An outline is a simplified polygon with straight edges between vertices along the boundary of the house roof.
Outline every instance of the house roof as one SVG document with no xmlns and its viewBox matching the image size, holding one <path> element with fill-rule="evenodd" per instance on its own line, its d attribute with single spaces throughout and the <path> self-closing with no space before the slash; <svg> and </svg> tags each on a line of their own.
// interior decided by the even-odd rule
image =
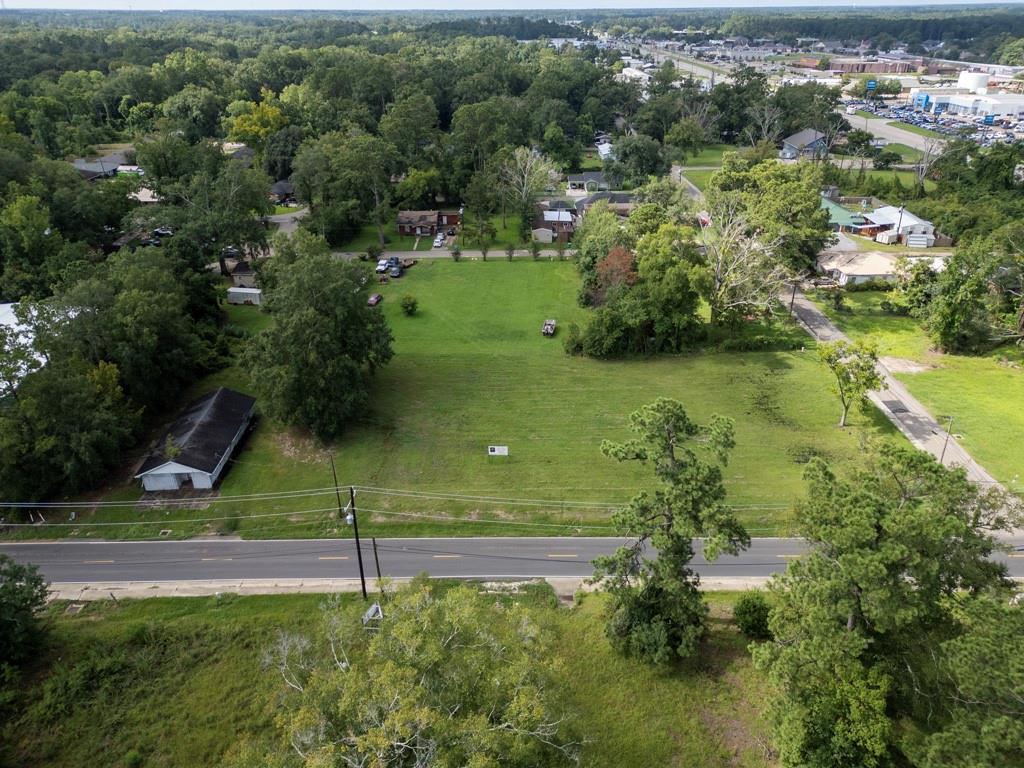
<svg viewBox="0 0 1024 768">
<path fill-rule="evenodd" d="M 399 211 L 397 215 L 397 222 L 401 225 L 417 226 L 428 225 L 436 225 L 438 217 L 438 211 Z"/>
<path fill-rule="evenodd" d="M 569 210 L 559 209 L 557 210 L 547 210 L 543 211 L 543 220 L 546 222 L 559 222 L 568 223 L 572 222 L 572 214 Z"/>
<path fill-rule="evenodd" d="M 784 144 L 790 145 L 799 149 L 809 146 L 825 138 L 825 134 L 813 129 L 808 128 L 798 132 L 784 139 Z"/>
<path fill-rule="evenodd" d="M 293 183 L 288 180 L 280 180 L 271 185 L 270 191 L 272 195 L 281 196 L 294 194 L 295 189 Z"/>
<path fill-rule="evenodd" d="M 898 225 L 901 229 L 905 227 L 911 227 L 923 224 L 931 226 L 931 222 L 919 218 L 905 209 L 893 206 L 883 206 L 865 214 L 865 218 L 878 225 L 890 225 L 894 227 Z"/>
<path fill-rule="evenodd" d="M 895 275 L 896 263 L 901 255 L 891 252 L 870 251 L 866 252 L 834 252 L 820 256 L 817 263 L 821 270 L 827 272 L 835 271 L 852 276 L 875 277 L 891 277 Z M 911 261 L 927 261 L 931 269 L 937 272 L 944 271 L 946 264 L 946 256 L 918 255 L 905 256 Z"/>
<path fill-rule="evenodd" d="M 822 208 L 826 210 L 829 214 L 830 223 L 833 225 L 851 227 L 864 224 L 865 220 L 862 214 L 853 212 L 835 202 L 824 195 L 820 198 Z"/>
<path fill-rule="evenodd" d="M 255 401 L 253 397 L 222 387 L 192 402 L 171 426 L 141 466 L 137 478 L 171 462 L 204 472 L 211 473 L 217 468 L 254 408 Z M 164 454 L 168 436 L 179 451 L 172 457 Z"/>
<path fill-rule="evenodd" d="M 567 177 L 568 182 L 573 183 L 591 183 L 603 184 L 605 180 L 604 174 L 599 171 L 588 171 L 577 174 L 569 174 Z"/>
<path fill-rule="evenodd" d="M 603 200 L 608 202 L 611 205 L 631 205 L 634 201 L 634 194 L 626 192 L 600 192 L 582 198 L 576 202 L 577 211 L 583 212 L 596 203 Z"/>
</svg>

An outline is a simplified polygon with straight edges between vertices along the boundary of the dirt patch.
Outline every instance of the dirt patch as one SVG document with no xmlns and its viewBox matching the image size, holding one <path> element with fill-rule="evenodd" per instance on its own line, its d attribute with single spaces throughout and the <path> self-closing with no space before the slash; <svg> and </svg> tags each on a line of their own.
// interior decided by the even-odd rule
<svg viewBox="0 0 1024 768">
<path fill-rule="evenodd" d="M 292 430 L 279 431 L 275 436 L 276 441 L 280 447 L 281 453 L 289 458 L 305 461 L 309 460 L 327 462 L 330 458 L 330 452 L 319 446 L 309 437 Z"/>
<path fill-rule="evenodd" d="M 926 372 L 936 367 L 929 365 L 902 358 L 890 357 L 881 357 L 880 361 L 891 373 L 919 373 Z"/>
</svg>

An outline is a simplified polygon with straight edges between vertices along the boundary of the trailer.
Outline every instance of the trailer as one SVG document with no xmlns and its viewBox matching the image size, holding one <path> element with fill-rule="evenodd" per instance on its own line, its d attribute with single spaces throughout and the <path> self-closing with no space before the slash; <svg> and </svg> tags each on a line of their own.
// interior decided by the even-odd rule
<svg viewBox="0 0 1024 768">
<path fill-rule="evenodd" d="M 553 319 L 546 319 L 543 324 L 542 329 L 542 334 L 547 337 L 551 337 L 555 335 L 556 331 L 556 321 Z"/>
</svg>

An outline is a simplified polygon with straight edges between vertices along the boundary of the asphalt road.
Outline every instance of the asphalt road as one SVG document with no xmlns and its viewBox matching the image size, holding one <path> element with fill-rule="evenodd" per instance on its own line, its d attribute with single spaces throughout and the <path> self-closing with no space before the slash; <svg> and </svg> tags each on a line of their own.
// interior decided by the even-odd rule
<svg viewBox="0 0 1024 768">
<path fill-rule="evenodd" d="M 249 541 L 221 538 L 179 541 L 84 542 L 80 541 L 1 543 L 0 552 L 18 561 L 38 564 L 49 581 L 65 583 L 159 582 L 166 581 L 189 582 L 254 579 L 301 579 L 358 578 L 359 570 L 353 539 L 276 540 Z M 489 538 L 445 538 L 379 539 L 377 543 L 382 576 L 401 578 L 426 572 L 435 577 L 503 579 L 585 577 L 592 573 L 592 559 L 612 552 L 623 540 L 615 538 Z M 800 539 L 755 538 L 750 549 L 736 557 L 724 556 L 708 564 L 698 552 L 694 562 L 695 570 L 705 578 L 762 578 L 785 569 L 787 562 L 806 550 Z M 1003 557 L 1014 576 L 1024 577 L 1024 537 L 1007 541 L 1020 552 Z M 367 577 L 376 576 L 372 543 L 366 539 L 361 544 Z"/>
</svg>

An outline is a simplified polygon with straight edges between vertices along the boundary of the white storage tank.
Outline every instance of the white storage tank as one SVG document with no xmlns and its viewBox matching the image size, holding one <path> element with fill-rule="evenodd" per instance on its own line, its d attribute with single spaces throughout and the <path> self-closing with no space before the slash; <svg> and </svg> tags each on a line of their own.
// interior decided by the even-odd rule
<svg viewBox="0 0 1024 768">
<path fill-rule="evenodd" d="M 989 74 L 981 72 L 961 71 L 958 77 L 957 87 L 967 89 L 973 92 L 987 88 L 989 81 Z"/>
</svg>

